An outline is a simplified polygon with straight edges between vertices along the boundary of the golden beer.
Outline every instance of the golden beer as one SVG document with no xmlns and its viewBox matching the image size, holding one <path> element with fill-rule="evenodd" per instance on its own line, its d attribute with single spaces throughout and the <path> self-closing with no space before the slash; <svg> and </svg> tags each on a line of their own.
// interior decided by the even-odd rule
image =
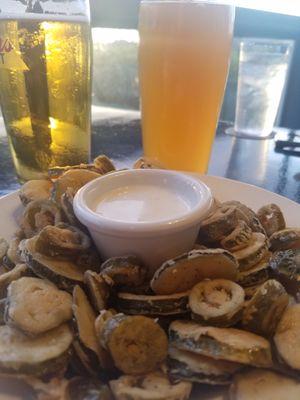
<svg viewBox="0 0 300 400">
<path fill-rule="evenodd" d="M 90 68 L 90 29 L 88 21 L 48 20 L 28 18 L 12 20 L 5 19 L 0 21 L 0 48 L 5 43 L 13 49 L 8 55 L 3 48 L 3 56 L 8 58 L 6 64 L 0 65 L 0 102 L 15 166 L 18 175 L 21 180 L 35 179 L 43 176 L 49 167 L 57 165 L 70 165 L 88 161 L 90 150 L 90 101 L 91 95 Z"/>
<path fill-rule="evenodd" d="M 231 51 L 234 13 L 233 7 L 204 1 L 146 1 L 141 2 L 139 29 L 140 33 L 140 46 L 139 57 L 142 112 L 143 145 L 145 155 L 153 162 L 166 168 L 190 171 L 206 172 L 224 91 Z"/>
</svg>

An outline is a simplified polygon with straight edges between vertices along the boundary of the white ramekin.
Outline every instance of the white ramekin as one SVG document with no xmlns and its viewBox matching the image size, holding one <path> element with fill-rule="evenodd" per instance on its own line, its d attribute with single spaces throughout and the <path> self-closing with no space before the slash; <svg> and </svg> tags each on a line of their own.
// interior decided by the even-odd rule
<svg viewBox="0 0 300 400">
<path fill-rule="evenodd" d="M 149 274 L 153 273 L 165 260 L 169 259 L 192 249 L 196 239 L 201 221 L 208 213 L 212 204 L 212 195 L 210 190 L 204 183 L 189 175 L 173 171 L 150 169 L 137 169 L 135 170 L 125 170 L 105 175 L 90 182 L 79 190 L 74 199 L 74 211 L 77 217 L 88 229 L 103 259 L 111 257 L 131 254 L 139 256 L 149 269 Z M 107 192 L 120 187 L 144 184 L 169 186 L 187 201 L 191 208 L 185 215 L 175 219 L 153 222 L 126 222 L 109 219 L 93 211 L 98 198 Z"/>
</svg>

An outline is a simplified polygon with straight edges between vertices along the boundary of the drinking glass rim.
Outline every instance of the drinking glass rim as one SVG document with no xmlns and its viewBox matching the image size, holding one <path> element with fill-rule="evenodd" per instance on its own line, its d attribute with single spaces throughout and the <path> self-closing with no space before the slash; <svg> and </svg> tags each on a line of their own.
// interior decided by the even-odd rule
<svg viewBox="0 0 300 400">
<path fill-rule="evenodd" d="M 293 44 L 295 40 L 291 39 L 281 39 L 273 38 L 275 39 L 270 38 L 244 37 L 239 37 L 240 42 L 249 42 L 273 44 Z M 154 2 L 156 0 L 148 0 Z M 165 0 L 161 0 L 159 1 L 163 1 Z M 172 0 L 175 1 L 177 0 Z M 180 1 L 182 0 L 178 0 Z M 191 0 L 187 0 L 189 1 Z"/>
</svg>

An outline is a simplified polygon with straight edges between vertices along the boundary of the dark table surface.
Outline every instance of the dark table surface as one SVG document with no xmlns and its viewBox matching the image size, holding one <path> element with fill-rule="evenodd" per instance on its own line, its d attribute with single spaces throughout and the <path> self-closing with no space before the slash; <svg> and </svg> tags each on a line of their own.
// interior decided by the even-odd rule
<svg viewBox="0 0 300 400">
<path fill-rule="evenodd" d="M 208 174 L 226 177 L 259 186 L 287 197 L 300 203 L 300 157 L 274 152 L 274 139 L 254 140 L 229 136 L 224 133 L 224 124 L 219 126 L 215 140 Z M 119 167 L 129 167 L 142 153 L 141 132 L 139 114 L 133 112 L 127 113 L 123 112 L 119 115 L 111 114 L 94 120 L 92 132 L 92 155 L 95 156 L 101 153 L 105 154 L 113 159 Z M 16 190 L 19 186 L 13 167 L 6 136 L 3 133 L 0 137 L 0 195 Z M 289 131 L 279 129 L 276 131 L 284 134 Z"/>
</svg>

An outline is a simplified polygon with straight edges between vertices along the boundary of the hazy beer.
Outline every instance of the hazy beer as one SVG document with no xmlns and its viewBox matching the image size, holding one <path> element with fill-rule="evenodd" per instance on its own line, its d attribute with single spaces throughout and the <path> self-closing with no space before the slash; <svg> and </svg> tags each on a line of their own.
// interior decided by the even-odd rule
<svg viewBox="0 0 300 400">
<path fill-rule="evenodd" d="M 6 63 L 0 66 L 0 98 L 2 111 L 18 176 L 24 180 L 41 177 L 49 167 L 56 165 L 69 165 L 87 161 L 89 157 L 90 137 L 90 29 L 88 20 L 82 17 L 74 17 L 70 18 L 57 16 L 37 15 L 30 14 L 18 19 L 0 19 L 0 44 L 6 42 L 12 50 L 4 53 Z M 60 3 L 63 11 L 64 4 Z"/>
<path fill-rule="evenodd" d="M 145 155 L 167 168 L 202 172 L 207 170 L 210 153 L 223 96 L 226 81 L 231 50 L 234 11 L 232 6 L 199 1 L 162 1 L 143 1 L 141 5 L 139 26 L 140 36 L 140 44 L 139 59 L 142 112 L 143 145 Z"/>
</svg>

